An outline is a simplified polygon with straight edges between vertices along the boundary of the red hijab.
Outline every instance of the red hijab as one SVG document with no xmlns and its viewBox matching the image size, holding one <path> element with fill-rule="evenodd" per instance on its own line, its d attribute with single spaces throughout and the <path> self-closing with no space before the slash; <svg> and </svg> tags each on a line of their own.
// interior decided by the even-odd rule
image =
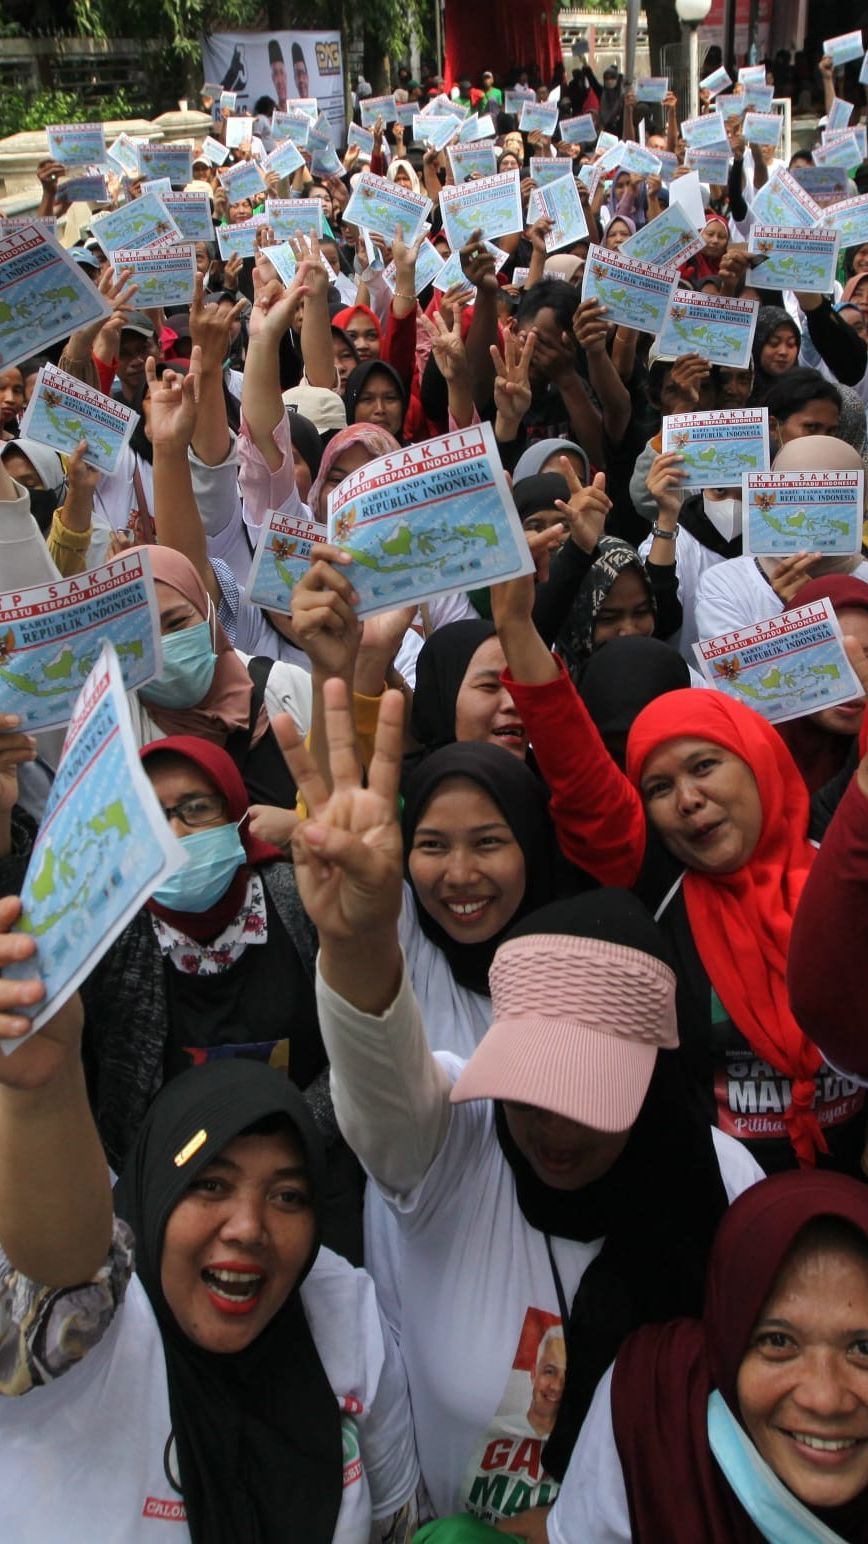
<svg viewBox="0 0 868 1544">
<path fill-rule="evenodd" d="M 792 757 L 775 729 L 752 710 L 718 691 L 689 689 L 665 693 L 642 710 L 628 733 L 627 774 L 637 787 L 648 756 L 666 742 L 687 736 L 709 741 L 727 749 L 745 761 L 757 783 L 763 818 L 758 844 L 749 860 L 734 873 L 711 875 L 688 869 L 683 882 L 689 924 L 704 968 L 728 1014 L 757 1054 L 792 1081 L 791 1102 L 784 1116 L 789 1138 L 801 1165 L 812 1165 L 827 1146 L 813 1109 L 816 1075 L 823 1061 L 819 1051 L 800 1029 L 790 1010 L 785 972 L 793 918 L 815 851 L 808 841 L 809 803 L 807 791 Z"/>
<path fill-rule="evenodd" d="M 811 794 L 820 788 L 841 770 L 852 748 L 853 741 L 850 735 L 830 732 L 818 725 L 816 714 L 810 714 L 777 726 L 777 731 L 789 749 Z M 791 609 L 828 597 L 836 611 L 849 608 L 868 611 L 868 583 L 850 575 L 830 575 L 825 578 L 811 580 L 796 593 L 787 606 Z M 858 734 L 861 726 L 858 722 L 853 733 Z"/>
<path fill-rule="evenodd" d="M 728 248 L 725 248 L 723 253 L 713 256 L 703 248 L 679 271 L 697 285 L 709 277 L 714 277 L 718 275 L 722 258 Z M 705 227 L 711 223 L 718 222 L 722 224 L 729 239 L 729 225 L 726 219 L 715 212 L 706 212 Z"/>
<path fill-rule="evenodd" d="M 624 1474 L 634 1544 L 759 1544 L 763 1537 L 744 1510 L 715 1462 L 707 1439 L 707 1403 L 711 1390 L 718 1389 L 732 1412 L 740 1420 L 736 1388 L 739 1369 L 749 1345 L 752 1329 L 797 1238 L 806 1226 L 822 1216 L 843 1219 L 868 1238 L 868 1187 L 852 1178 L 826 1173 L 788 1172 L 766 1179 L 741 1194 L 727 1211 L 718 1229 L 710 1260 L 703 1321 L 683 1319 L 667 1325 L 646 1325 L 626 1340 L 614 1364 L 611 1404 L 615 1439 Z M 846 1526 L 846 1536 L 864 1539 L 868 1497 L 865 1493 L 845 1508 L 825 1511 L 821 1519 L 831 1528 Z"/>
<path fill-rule="evenodd" d="M 371 322 L 376 329 L 379 340 L 382 345 L 383 333 L 382 326 L 377 316 L 369 306 L 362 304 L 355 304 L 338 311 L 332 318 L 332 325 L 337 326 L 346 331 L 348 324 L 356 314 L 361 313 Z"/>
<path fill-rule="evenodd" d="M 236 915 L 244 899 L 250 867 L 285 859 L 286 855 L 281 849 L 252 835 L 245 820 L 238 833 L 248 861 L 236 871 L 228 889 L 215 905 L 204 912 L 184 913 L 165 907 L 151 898 L 147 903 L 147 909 L 188 936 L 200 940 L 215 939 Z M 219 746 L 195 736 L 178 735 L 151 742 L 140 750 L 140 758 L 147 768 L 148 759 L 159 753 L 171 753 L 187 760 L 203 773 L 225 800 L 228 822 L 238 825 L 249 806 L 248 794 L 240 773 L 230 755 Z"/>
</svg>

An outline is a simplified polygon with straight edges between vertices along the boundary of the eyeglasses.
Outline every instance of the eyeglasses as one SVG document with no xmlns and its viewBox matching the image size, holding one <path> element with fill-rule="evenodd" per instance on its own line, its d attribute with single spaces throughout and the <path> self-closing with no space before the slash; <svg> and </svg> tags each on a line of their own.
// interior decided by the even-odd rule
<svg viewBox="0 0 868 1544">
<path fill-rule="evenodd" d="M 218 795 L 189 795 L 171 807 L 163 806 L 163 812 L 168 822 L 176 818 L 189 827 L 206 826 L 226 814 L 226 801 Z"/>
</svg>

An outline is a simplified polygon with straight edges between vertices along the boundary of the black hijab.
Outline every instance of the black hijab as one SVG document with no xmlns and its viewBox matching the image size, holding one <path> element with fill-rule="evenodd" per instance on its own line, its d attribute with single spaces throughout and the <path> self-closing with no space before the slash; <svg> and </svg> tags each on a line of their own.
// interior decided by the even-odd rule
<svg viewBox="0 0 868 1544">
<path fill-rule="evenodd" d="M 594 653 L 588 661 L 580 681 L 579 692 L 602 738 L 618 734 L 626 735 L 641 709 L 665 692 L 691 686 L 689 666 L 675 649 L 658 639 L 645 636 L 628 636 L 612 639 Z"/>
<path fill-rule="evenodd" d="M 385 374 L 396 388 L 402 403 L 402 422 L 408 406 L 408 393 L 404 382 L 397 370 L 383 359 L 373 358 L 356 365 L 347 378 L 344 394 L 347 424 L 352 426 L 356 421 L 356 409 L 359 397 L 371 374 L 377 372 Z"/>
<path fill-rule="evenodd" d="M 764 347 L 774 333 L 781 327 L 788 327 L 793 333 L 797 343 L 801 345 L 801 333 L 799 327 L 784 307 L 775 305 L 761 305 L 758 312 L 752 351 L 754 367 L 754 385 L 749 400 L 749 404 L 763 404 L 767 393 L 780 377 L 772 375 L 763 369 L 761 363 L 761 354 Z"/>
<path fill-rule="evenodd" d="M 583 1275 L 571 1306 L 562 1305 L 567 1353 L 566 1382 L 556 1424 L 543 1452 L 545 1471 L 561 1481 L 598 1382 L 628 1334 L 641 1325 L 682 1316 L 701 1316 L 706 1267 L 716 1227 L 728 1204 L 709 1123 L 694 1111 L 677 1051 L 659 1051 L 647 1095 L 623 1150 L 606 1175 L 575 1192 L 552 1188 L 540 1180 L 511 1137 L 501 1103 L 495 1105 L 496 1132 L 514 1176 L 519 1207 L 529 1225 L 551 1237 L 587 1242 L 603 1238 L 603 1248 Z M 637 950 L 669 963 L 663 938 L 649 912 L 635 896 L 623 890 L 606 889 L 556 903 L 525 917 L 509 930 L 509 938 L 535 934 L 593 937 Z"/>
<path fill-rule="evenodd" d="M 318 430 L 313 422 L 290 406 L 286 406 L 290 429 L 291 439 L 309 470 L 312 484 L 318 475 L 323 452 L 323 444 Z"/>
<path fill-rule="evenodd" d="M 474 618 L 448 624 L 436 630 L 426 641 L 418 656 L 410 725 L 413 738 L 428 751 L 454 742 L 457 698 L 465 675 L 475 653 L 482 644 L 497 635 L 494 622 Z"/>
<path fill-rule="evenodd" d="M 508 928 L 520 917 L 548 902 L 554 891 L 555 841 L 547 810 L 548 795 L 540 781 L 521 760 L 503 748 L 483 742 L 462 742 L 441 748 L 425 759 L 410 778 L 406 787 L 403 819 L 405 854 L 408 861 L 415 831 L 438 786 L 449 777 L 465 777 L 484 790 L 502 813 L 524 855 L 526 890 Z M 488 971 L 495 952 L 507 928 L 485 942 L 469 945 L 454 939 L 432 918 L 415 896 L 417 914 L 422 931 L 445 955 L 454 979 L 466 989 L 489 996 Z"/>
<path fill-rule="evenodd" d="M 246 1059 L 213 1062 L 182 1074 L 163 1090 L 149 1110 L 114 1193 L 116 1212 L 135 1233 L 137 1271 L 156 1316 L 163 1342 L 173 1430 L 190 1533 L 195 1544 L 286 1544 L 286 1540 L 330 1544 L 341 1504 L 343 1473 L 340 1413 L 308 1325 L 298 1290 L 319 1251 L 319 1206 L 325 1193 L 325 1159 L 311 1116 L 299 1091 L 275 1070 Z M 201 1349 L 181 1331 L 163 1294 L 160 1273 L 167 1220 L 199 1172 L 244 1130 L 273 1115 L 285 1117 L 302 1148 L 309 1174 L 316 1220 L 315 1246 L 289 1298 L 256 1340 L 245 1351 L 223 1355 Z"/>
<path fill-rule="evenodd" d="M 565 478 L 560 473 L 542 473 L 518 479 L 513 486 L 513 496 L 520 519 L 523 523 L 525 519 L 542 511 L 555 509 L 557 500 L 569 502 L 570 492 Z"/>
</svg>

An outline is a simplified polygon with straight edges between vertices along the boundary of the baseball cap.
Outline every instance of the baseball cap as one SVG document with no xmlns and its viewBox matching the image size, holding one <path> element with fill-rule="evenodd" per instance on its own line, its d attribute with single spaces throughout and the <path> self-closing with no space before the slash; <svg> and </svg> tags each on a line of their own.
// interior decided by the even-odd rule
<svg viewBox="0 0 868 1544">
<path fill-rule="evenodd" d="M 156 337 L 154 324 L 144 311 L 129 311 L 120 332 L 133 332 L 146 337 Z"/>
<path fill-rule="evenodd" d="M 314 387 L 303 383 L 282 393 L 284 404 L 300 413 L 314 424 L 321 434 L 344 428 L 347 424 L 344 402 L 337 393 L 325 388 Z"/>
<path fill-rule="evenodd" d="M 555 903 L 529 915 L 497 949 L 490 971 L 492 1024 L 462 1070 L 451 1092 L 451 1102 L 496 1098 L 531 1105 L 600 1131 L 624 1132 L 634 1124 L 647 1093 L 659 1049 L 674 1049 L 678 1043 L 675 1004 L 675 974 L 665 960 L 661 935 L 640 900 L 625 891 L 609 889 Z"/>
</svg>

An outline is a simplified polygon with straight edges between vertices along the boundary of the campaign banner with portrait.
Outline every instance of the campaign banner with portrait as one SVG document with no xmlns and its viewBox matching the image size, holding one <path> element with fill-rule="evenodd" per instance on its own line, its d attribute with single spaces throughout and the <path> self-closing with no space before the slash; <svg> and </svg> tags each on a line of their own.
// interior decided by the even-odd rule
<svg viewBox="0 0 868 1544">
<path fill-rule="evenodd" d="M 257 100 L 264 95 L 272 98 L 281 112 L 298 99 L 315 97 L 319 108 L 327 116 L 335 144 L 343 144 L 345 137 L 345 111 L 341 44 L 339 31 L 217 32 L 202 38 L 203 78 L 237 95 L 236 111 L 253 111 Z"/>
</svg>

